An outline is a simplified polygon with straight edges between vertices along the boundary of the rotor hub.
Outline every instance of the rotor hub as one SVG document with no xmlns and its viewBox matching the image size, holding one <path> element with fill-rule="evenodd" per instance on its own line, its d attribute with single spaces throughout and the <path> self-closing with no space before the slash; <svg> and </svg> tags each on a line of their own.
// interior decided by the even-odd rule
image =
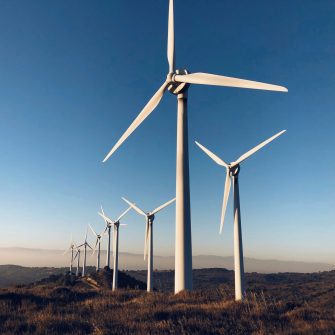
<svg viewBox="0 0 335 335">
<path fill-rule="evenodd" d="M 177 82 L 175 80 L 175 75 L 185 75 L 190 73 L 185 69 L 181 70 L 179 69 L 174 72 L 176 73 L 169 73 L 167 76 L 167 81 L 169 81 L 169 84 L 168 89 L 172 94 L 177 95 L 184 92 L 188 89 L 189 85 L 190 84 Z"/>
<path fill-rule="evenodd" d="M 153 215 L 148 215 L 148 221 L 151 225 L 153 223 L 155 216 L 156 215 L 151 214 Z"/>
</svg>

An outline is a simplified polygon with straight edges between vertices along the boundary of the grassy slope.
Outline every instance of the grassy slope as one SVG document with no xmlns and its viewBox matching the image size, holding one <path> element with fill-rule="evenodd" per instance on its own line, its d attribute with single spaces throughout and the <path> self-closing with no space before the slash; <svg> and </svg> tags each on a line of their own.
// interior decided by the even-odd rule
<svg viewBox="0 0 335 335">
<path fill-rule="evenodd" d="M 17 334 L 147 334 L 335 334 L 335 271 L 316 274 L 297 275 L 293 274 L 266 275 L 252 274 L 248 275 L 249 288 L 248 299 L 243 303 L 235 303 L 233 299 L 233 286 L 229 280 L 215 288 L 209 286 L 191 293 L 182 293 L 176 296 L 170 293 L 156 293 L 148 294 L 142 291 L 132 290 L 123 290 L 113 293 L 109 290 L 95 290 L 82 283 L 73 286 L 61 287 L 54 284 L 39 285 L 22 288 L 2 289 L 0 293 L 0 333 Z M 208 271 L 200 270 L 205 282 L 210 282 Z"/>
</svg>

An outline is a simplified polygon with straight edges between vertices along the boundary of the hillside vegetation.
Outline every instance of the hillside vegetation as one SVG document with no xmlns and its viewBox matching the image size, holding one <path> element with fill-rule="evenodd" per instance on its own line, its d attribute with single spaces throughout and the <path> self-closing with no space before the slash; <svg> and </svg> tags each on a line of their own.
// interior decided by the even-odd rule
<svg viewBox="0 0 335 335">
<path fill-rule="evenodd" d="M 248 274 L 248 293 L 246 301 L 242 303 L 235 303 L 233 287 L 230 279 L 231 271 L 219 269 L 204 269 L 195 275 L 198 283 L 216 281 L 216 275 L 226 273 L 227 277 L 222 283 L 215 287 L 209 286 L 198 289 L 191 293 L 183 292 L 177 295 L 164 292 L 156 292 L 149 294 L 140 289 L 141 282 L 129 277 L 127 273 L 119 276 L 125 281 L 129 280 L 129 288 L 113 292 L 104 283 L 104 273 L 92 278 L 98 284 L 92 286 L 86 278 L 79 280 L 61 276 L 23 287 L 0 289 L 0 333 L 7 334 L 156 334 L 335 334 L 335 271 L 311 274 L 276 274 L 270 275 Z M 131 289 L 134 284 L 138 289 Z"/>
</svg>

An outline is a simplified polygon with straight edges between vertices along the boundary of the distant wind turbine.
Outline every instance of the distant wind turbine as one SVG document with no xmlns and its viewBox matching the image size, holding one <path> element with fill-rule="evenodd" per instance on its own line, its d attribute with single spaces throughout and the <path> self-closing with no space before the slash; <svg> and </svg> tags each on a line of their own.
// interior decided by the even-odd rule
<svg viewBox="0 0 335 335">
<path fill-rule="evenodd" d="M 287 92 L 285 87 L 269 84 L 236 78 L 203 73 L 190 73 L 186 70 L 176 70 L 175 65 L 174 38 L 174 0 L 169 1 L 167 55 L 169 66 L 169 71 L 163 84 L 148 102 L 129 127 L 106 156 L 102 162 L 106 162 L 122 144 L 135 130 L 153 111 L 157 107 L 167 89 L 173 94 L 177 96 L 178 105 L 177 126 L 176 181 L 176 230 L 175 253 L 175 293 L 185 290 L 192 290 L 192 257 L 191 234 L 190 198 L 189 177 L 188 129 L 187 106 L 187 94 L 190 84 L 208 85 L 243 88 Z"/>
<path fill-rule="evenodd" d="M 261 143 L 241 156 L 235 161 L 228 164 L 208 149 L 199 143 L 195 142 L 207 155 L 219 165 L 226 168 L 226 177 L 222 209 L 220 229 L 220 235 L 222 232 L 227 204 L 231 186 L 233 182 L 234 202 L 234 257 L 235 279 L 235 300 L 242 300 L 245 294 L 244 271 L 243 249 L 242 242 L 241 220 L 240 209 L 239 185 L 238 178 L 241 163 L 263 147 L 284 133 L 287 130 L 283 130 L 265 141 Z"/>
<path fill-rule="evenodd" d="M 74 240 L 73 242 L 73 237 L 71 237 L 71 239 L 70 246 L 65 250 L 64 255 L 68 253 L 70 250 L 71 252 L 70 266 L 69 271 L 71 275 L 72 273 L 72 269 L 74 258 L 74 250 L 76 246 L 75 245 Z"/>
<path fill-rule="evenodd" d="M 102 213 L 98 212 L 98 213 L 104 220 L 107 226 L 106 227 L 105 231 L 108 230 L 109 241 L 108 246 L 108 256 L 110 253 L 110 232 L 112 225 L 113 227 L 113 254 L 114 258 L 113 277 L 113 282 L 112 287 L 113 291 L 117 289 L 118 287 L 118 256 L 119 234 L 119 227 L 121 226 L 125 226 L 128 224 L 121 224 L 120 221 L 123 216 L 132 208 L 130 207 L 129 207 L 115 220 L 110 219 L 102 210 Z"/>
<path fill-rule="evenodd" d="M 94 247 L 93 254 L 95 253 L 97 247 L 98 247 L 97 260 L 96 271 L 99 271 L 100 269 L 100 262 L 101 244 L 101 239 L 105 234 L 106 229 L 99 234 L 95 232 L 91 225 L 89 225 L 90 228 L 93 233 L 96 237 L 96 242 Z"/>
<path fill-rule="evenodd" d="M 89 244 L 87 241 L 87 230 L 86 228 L 85 242 L 82 244 L 78 246 L 78 248 L 83 247 L 84 247 L 84 257 L 82 271 L 82 276 L 86 275 L 85 274 L 86 266 L 87 250 L 87 247 L 89 247 L 92 251 L 93 249 Z"/>
<path fill-rule="evenodd" d="M 121 198 L 126 202 L 139 214 L 144 216 L 146 220 L 145 240 L 144 247 L 144 260 L 148 253 L 148 261 L 147 282 L 147 291 L 150 292 L 153 290 L 153 222 L 156 214 L 161 210 L 169 205 L 175 201 L 175 198 L 172 199 L 150 212 L 147 213 L 125 198 Z"/>
<path fill-rule="evenodd" d="M 81 249 L 75 244 L 76 249 L 76 253 L 74 257 L 74 261 L 77 257 L 76 275 L 78 278 L 79 274 L 79 270 L 80 262 L 80 257 Z"/>
</svg>

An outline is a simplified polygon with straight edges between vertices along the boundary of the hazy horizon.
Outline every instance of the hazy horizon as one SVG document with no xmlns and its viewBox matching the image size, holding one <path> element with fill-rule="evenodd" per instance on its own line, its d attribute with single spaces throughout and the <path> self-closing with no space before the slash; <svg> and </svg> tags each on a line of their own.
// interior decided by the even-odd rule
<svg viewBox="0 0 335 335">
<path fill-rule="evenodd" d="M 15 265 L 33 267 L 65 267 L 69 266 L 70 258 L 70 254 L 63 255 L 64 250 L 42 249 L 34 249 L 18 247 L 11 247 L 7 248 L 0 248 L 0 265 Z M 247 272 L 271 273 L 282 272 L 314 272 L 334 270 L 335 264 L 331 264 L 319 262 L 309 262 L 293 261 L 273 259 L 266 258 L 260 259 L 245 257 L 245 267 Z M 197 255 L 193 254 L 193 268 L 197 269 L 202 268 L 226 268 L 232 271 L 234 262 L 232 255 L 221 256 L 219 255 Z M 119 268 L 125 270 L 147 270 L 147 262 L 143 258 L 143 254 L 137 254 L 126 252 L 119 252 Z M 156 254 L 154 257 L 154 269 L 163 270 L 170 270 L 174 268 L 174 255 L 160 255 Z M 88 252 L 87 257 L 87 265 L 96 266 L 96 254 L 92 256 L 92 252 Z M 105 266 L 106 256 L 106 250 L 101 250 L 101 266 Z M 76 260 L 72 265 L 76 268 Z M 82 256 L 80 266 L 82 266 Z"/>
</svg>

